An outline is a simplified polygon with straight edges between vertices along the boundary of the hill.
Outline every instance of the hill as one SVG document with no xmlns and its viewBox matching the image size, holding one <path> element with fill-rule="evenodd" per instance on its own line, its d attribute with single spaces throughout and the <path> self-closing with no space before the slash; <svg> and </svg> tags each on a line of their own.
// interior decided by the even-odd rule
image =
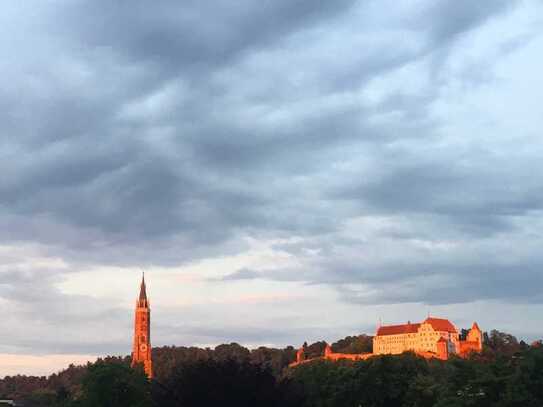
<svg viewBox="0 0 543 407">
<path fill-rule="evenodd" d="M 455 380 L 458 385 L 471 386 L 487 386 L 485 380 L 490 380 L 495 386 L 502 385 L 517 386 L 525 380 L 541 380 L 539 384 L 543 385 L 543 380 L 532 369 L 543 369 L 543 349 L 539 341 L 530 346 L 508 334 L 495 331 L 485 334 L 485 351 L 464 362 L 454 359 L 449 362 L 425 361 L 412 355 L 378 357 L 372 361 L 351 363 L 345 362 L 335 363 L 317 362 L 293 369 L 285 369 L 295 358 L 296 350 L 292 345 L 282 349 L 263 347 L 250 350 L 236 343 L 219 345 L 213 349 L 207 348 L 167 346 L 152 349 L 155 369 L 155 384 L 168 383 L 172 387 L 172 379 L 186 374 L 186 368 L 194 373 L 199 369 L 234 369 L 228 363 L 234 363 L 247 370 L 249 375 L 256 374 L 250 366 L 257 366 L 257 371 L 268 372 L 277 384 L 296 383 L 295 390 L 288 386 L 288 391 L 297 394 L 301 391 L 305 397 L 313 402 L 320 397 L 332 397 L 322 393 L 323 388 L 333 392 L 340 399 L 350 394 L 352 389 L 364 386 L 363 394 L 393 390 L 380 388 L 367 377 L 369 371 L 403 385 L 394 390 L 401 393 L 398 397 L 406 396 L 407 388 L 434 388 L 431 399 L 450 396 L 449 380 Z M 120 357 L 108 357 L 83 366 L 71 366 L 48 377 L 20 376 L 8 376 L 0 381 L 0 398 L 29 400 L 37 406 L 59 405 L 62 400 L 78 399 L 85 394 L 85 378 L 94 366 L 122 365 L 129 368 L 130 356 Z M 371 344 L 371 337 L 366 335 L 345 337 L 332 344 L 333 351 L 345 353 L 358 353 L 368 351 Z M 326 342 L 321 341 L 305 346 L 310 357 L 322 354 Z M 537 395 L 537 386 L 524 391 Z M 464 376 L 451 378 L 451 371 Z M 532 375 L 528 379 L 524 378 L 525 374 Z M 434 406 L 424 403 L 419 406 Z M 486 387 L 485 394 L 491 392 Z"/>
</svg>

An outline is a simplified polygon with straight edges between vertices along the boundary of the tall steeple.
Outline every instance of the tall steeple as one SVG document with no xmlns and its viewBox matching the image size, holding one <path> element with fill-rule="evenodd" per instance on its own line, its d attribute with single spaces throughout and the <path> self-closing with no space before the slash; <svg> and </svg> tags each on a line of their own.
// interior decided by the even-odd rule
<svg viewBox="0 0 543 407">
<path fill-rule="evenodd" d="M 142 304 L 146 304 L 148 302 L 147 299 L 146 288 L 144 272 L 143 272 L 141 285 L 140 286 L 140 292 L 138 302 L 140 307 L 141 306 L 145 306 Z"/>
<path fill-rule="evenodd" d="M 144 370 L 148 377 L 152 379 L 152 365 L 151 352 L 150 329 L 150 309 L 149 302 L 147 297 L 145 279 L 143 275 L 140 287 L 140 293 L 136 302 L 133 349 L 132 354 L 132 366 L 139 364 L 143 364 Z"/>
</svg>

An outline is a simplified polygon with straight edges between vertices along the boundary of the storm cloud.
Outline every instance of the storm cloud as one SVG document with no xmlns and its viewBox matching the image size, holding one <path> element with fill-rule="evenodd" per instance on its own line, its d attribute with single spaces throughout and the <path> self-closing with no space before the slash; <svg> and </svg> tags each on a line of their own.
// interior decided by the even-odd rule
<svg viewBox="0 0 543 407">
<path fill-rule="evenodd" d="M 356 307 L 414 304 L 443 306 L 488 301 L 503 304 L 541 304 L 541 215 L 543 208 L 541 117 L 537 104 L 542 83 L 538 71 L 543 53 L 542 6 L 536 1 L 305 1 L 192 1 L 155 3 L 83 1 L 4 3 L 0 15 L 2 57 L 0 71 L 0 303 L 12 312 L 0 350 L 31 353 L 120 352 L 128 342 L 122 335 L 130 323 L 129 304 L 100 293 L 99 284 L 86 291 L 79 278 L 129 270 L 133 282 L 143 267 L 152 275 L 186 275 L 195 266 L 190 282 L 206 304 L 211 291 L 219 298 L 204 305 L 159 303 L 163 317 L 155 342 L 211 343 L 226 340 L 282 344 L 321 332 L 335 332 L 305 308 L 296 321 L 286 308 L 313 301 L 311 290 L 327 290 L 327 307 L 353 313 Z M 273 296 L 274 306 L 256 305 L 245 327 L 238 321 L 225 322 L 217 313 L 239 313 L 243 304 L 225 308 L 223 296 L 232 289 L 241 299 L 246 291 L 260 293 L 256 304 L 268 301 L 267 289 L 280 290 L 282 283 L 306 298 Z M 378 317 L 371 315 L 342 325 L 343 333 L 366 327 Z M 112 333 L 96 344 L 85 336 L 102 323 Z M 21 330 L 9 328 L 27 324 L 41 340 L 29 340 Z M 268 321 L 284 325 L 274 335 Z M 201 325 L 200 316 L 219 326 Z M 194 321 L 178 325 L 178 316 Z M 534 335 L 515 326 L 519 335 Z M 54 330 L 61 323 L 62 341 Z"/>
</svg>

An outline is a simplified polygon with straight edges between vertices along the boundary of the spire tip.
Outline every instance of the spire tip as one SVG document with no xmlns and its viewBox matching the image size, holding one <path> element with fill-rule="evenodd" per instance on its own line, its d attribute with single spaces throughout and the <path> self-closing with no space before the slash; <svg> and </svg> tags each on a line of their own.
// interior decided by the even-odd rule
<svg viewBox="0 0 543 407">
<path fill-rule="evenodd" d="M 139 301 L 145 300 L 146 301 L 147 301 L 146 288 L 146 286 L 144 276 L 144 271 L 142 274 L 142 281 L 140 286 L 140 290 Z"/>
</svg>

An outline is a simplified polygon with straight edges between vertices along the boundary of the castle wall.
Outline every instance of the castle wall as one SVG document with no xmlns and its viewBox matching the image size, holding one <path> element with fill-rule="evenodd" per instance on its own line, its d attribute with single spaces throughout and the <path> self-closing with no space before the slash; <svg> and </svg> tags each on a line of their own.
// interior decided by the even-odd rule
<svg viewBox="0 0 543 407">
<path fill-rule="evenodd" d="M 467 335 L 466 341 L 461 341 L 457 330 L 451 322 L 445 319 L 429 318 L 422 323 L 388 326 L 380 327 L 373 339 L 373 353 L 365 354 L 353 354 L 333 353 L 331 347 L 327 344 L 323 356 L 312 359 L 305 359 L 302 348 L 298 352 L 296 361 L 289 366 L 293 366 L 319 359 L 324 360 L 364 360 L 377 355 L 396 354 L 407 352 L 413 352 L 420 356 L 428 359 L 435 358 L 446 360 L 452 355 L 456 354 L 461 357 L 466 357 L 473 352 L 482 352 L 482 332 L 475 322 Z"/>
<path fill-rule="evenodd" d="M 448 349 L 448 353 L 457 353 L 459 340 L 458 333 L 444 330 L 435 330 L 431 323 L 423 323 L 421 324 L 412 324 L 418 328 L 413 332 L 414 329 L 406 328 L 407 333 L 390 334 L 382 335 L 377 334 L 374 338 L 373 349 L 373 354 L 400 354 L 407 351 L 420 352 L 431 352 L 438 353 L 437 343 L 440 338 L 443 338 L 449 342 Z"/>
</svg>

